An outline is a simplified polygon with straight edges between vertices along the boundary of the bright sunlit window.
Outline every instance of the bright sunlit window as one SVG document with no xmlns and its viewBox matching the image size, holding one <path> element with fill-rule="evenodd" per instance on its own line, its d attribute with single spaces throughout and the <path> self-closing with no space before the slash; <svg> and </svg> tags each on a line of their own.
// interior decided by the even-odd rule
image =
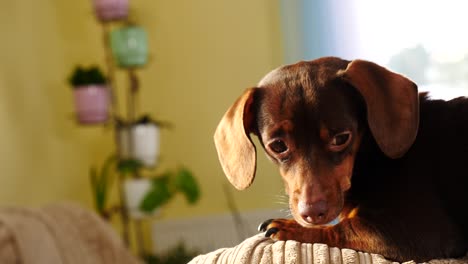
<svg viewBox="0 0 468 264">
<path fill-rule="evenodd" d="M 431 97 L 447 99 L 468 94 L 468 1 L 464 0 L 338 0 L 299 0 L 293 1 L 281 0 L 281 5 L 287 64 L 302 58 L 307 60 L 323 56 L 337 56 L 349 59 L 361 58 L 373 61 L 406 75 L 417 83 L 420 91 L 430 91 Z"/>
<path fill-rule="evenodd" d="M 356 40 L 357 53 L 365 55 L 373 60 L 383 64 L 396 71 L 404 73 L 418 83 L 421 90 L 429 90 L 433 97 L 447 99 L 462 95 L 468 95 L 468 34 L 467 30 L 468 24 L 468 1 L 460 0 L 428 1 L 420 0 L 354 0 L 354 12 Z"/>
</svg>

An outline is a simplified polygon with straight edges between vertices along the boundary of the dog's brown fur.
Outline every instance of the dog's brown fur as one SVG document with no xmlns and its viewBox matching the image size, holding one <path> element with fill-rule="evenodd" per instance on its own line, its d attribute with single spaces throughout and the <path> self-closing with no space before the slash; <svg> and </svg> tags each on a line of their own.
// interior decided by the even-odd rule
<svg viewBox="0 0 468 264">
<path fill-rule="evenodd" d="M 257 135 L 269 158 L 279 166 L 294 219 L 278 219 L 265 222 L 261 228 L 270 237 L 281 240 L 292 239 L 303 242 L 318 242 L 342 248 L 349 248 L 377 253 L 398 261 L 413 259 L 417 261 L 446 257 L 459 257 L 468 251 L 467 175 L 468 153 L 468 99 L 459 98 L 448 102 L 427 100 L 424 95 L 418 95 L 417 86 L 407 78 L 368 61 L 356 60 L 351 62 L 331 57 L 281 67 L 265 76 L 257 87 L 248 89 L 225 114 L 215 133 L 215 141 L 222 167 L 231 183 L 238 189 L 246 189 L 255 177 L 256 151 L 249 134 Z M 339 223 L 326 225 L 334 219 L 339 219 Z"/>
</svg>

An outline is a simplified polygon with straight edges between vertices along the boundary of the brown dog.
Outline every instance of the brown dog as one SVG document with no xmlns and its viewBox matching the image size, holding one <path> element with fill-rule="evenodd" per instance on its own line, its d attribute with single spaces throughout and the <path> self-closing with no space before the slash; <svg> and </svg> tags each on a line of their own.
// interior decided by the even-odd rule
<svg viewBox="0 0 468 264">
<path fill-rule="evenodd" d="M 215 142 L 222 167 L 230 182 L 238 189 L 245 189 L 253 182 L 256 168 L 256 150 L 250 138 L 251 133 L 257 135 L 269 158 L 279 166 L 294 219 L 279 219 L 266 221 L 260 228 L 267 236 L 280 240 L 292 239 L 303 242 L 318 242 L 341 248 L 349 248 L 381 254 L 388 258 L 399 261 L 413 260 L 422 261 L 434 258 L 459 257 L 468 252 L 468 99 L 458 98 L 447 102 L 428 100 L 424 94 L 419 95 L 415 84 L 403 76 L 390 71 L 376 64 L 364 60 L 347 61 L 331 57 L 311 61 L 285 66 L 273 71 L 263 78 L 257 87 L 248 89 L 244 93 L 224 115 L 215 133 Z"/>
</svg>

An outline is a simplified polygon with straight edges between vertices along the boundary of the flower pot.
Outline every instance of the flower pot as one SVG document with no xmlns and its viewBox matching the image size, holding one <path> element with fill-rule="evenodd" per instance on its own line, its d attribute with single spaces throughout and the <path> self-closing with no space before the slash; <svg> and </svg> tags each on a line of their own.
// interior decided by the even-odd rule
<svg viewBox="0 0 468 264">
<path fill-rule="evenodd" d="M 131 136 L 133 143 L 133 147 L 131 151 L 132 157 L 141 161 L 145 166 L 150 167 L 155 167 L 157 159 L 159 155 L 160 143 L 160 133 L 159 128 L 156 124 L 152 123 L 147 124 L 137 124 L 133 126 L 132 125 Z"/>
<path fill-rule="evenodd" d="M 73 91 L 77 117 L 78 121 L 83 124 L 93 124 L 106 122 L 108 118 L 109 96 L 109 92 L 108 88 L 104 85 L 89 85 L 85 86 L 80 86 L 76 87 Z"/>
<path fill-rule="evenodd" d="M 100 21 L 104 22 L 118 20 L 123 20 L 127 18 L 128 14 L 129 5 L 128 0 L 93 0 L 93 3 L 95 14 Z"/>
<path fill-rule="evenodd" d="M 144 29 L 140 27 L 136 26 L 129 26 L 118 29 L 111 31 L 111 48 L 116 61 L 119 66 L 127 68 L 130 67 L 137 67 L 142 66 L 146 64 L 148 59 L 148 50 L 147 35 Z"/>
<path fill-rule="evenodd" d="M 132 218 L 137 218 L 139 219 L 150 216 L 154 216 L 159 213 L 159 209 L 155 209 L 153 212 L 149 213 L 140 210 L 140 205 L 146 194 L 151 188 L 152 183 L 150 179 L 144 178 L 139 178 L 137 179 L 128 179 L 124 181 L 124 187 L 126 206 L 129 213 Z"/>
<path fill-rule="evenodd" d="M 144 166 L 149 167 L 155 167 L 157 159 L 159 155 L 160 145 L 160 134 L 159 127 L 153 123 L 146 123 L 144 124 L 137 124 L 130 126 L 124 126 L 120 128 L 118 133 L 119 147 L 119 155 L 121 159 L 125 159 L 132 158 L 141 161 Z"/>
</svg>

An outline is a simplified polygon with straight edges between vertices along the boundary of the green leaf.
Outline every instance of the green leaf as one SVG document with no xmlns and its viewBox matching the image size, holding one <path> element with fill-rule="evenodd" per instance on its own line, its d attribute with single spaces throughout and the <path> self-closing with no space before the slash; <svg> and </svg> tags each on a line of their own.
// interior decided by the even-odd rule
<svg viewBox="0 0 468 264">
<path fill-rule="evenodd" d="M 105 198 L 105 193 L 103 190 L 102 177 L 98 176 L 97 170 L 95 167 L 91 167 L 93 168 L 90 168 L 90 176 L 91 184 L 94 196 L 95 206 L 96 210 L 99 212 L 103 212 L 105 207 L 105 202 L 106 196 Z"/>
<path fill-rule="evenodd" d="M 199 186 L 195 178 L 191 172 L 188 169 L 184 168 L 180 168 L 177 172 L 175 178 L 175 183 L 177 190 L 183 193 L 186 199 L 189 204 L 193 204 L 197 202 L 199 200 L 200 196 L 200 191 Z"/>
<path fill-rule="evenodd" d="M 167 203 L 171 198 L 173 194 L 169 189 L 169 179 L 166 175 L 166 177 L 160 177 L 153 179 L 152 185 L 152 189 L 146 194 L 140 205 L 140 209 L 145 212 L 151 212 L 155 209 Z"/>
<path fill-rule="evenodd" d="M 98 85 L 107 83 L 106 82 L 106 78 L 97 66 L 93 66 L 88 69 L 86 69 L 80 66 L 77 66 L 69 78 L 69 83 L 74 87 L 92 84 L 98 84 Z"/>
<path fill-rule="evenodd" d="M 110 155 L 112 156 L 108 157 L 103 166 L 101 170 L 101 174 L 102 188 L 106 190 L 111 186 L 114 180 L 113 174 L 111 173 L 110 172 L 112 166 L 114 166 L 115 162 L 117 162 L 118 159 L 116 155 Z"/>
<path fill-rule="evenodd" d="M 91 185 L 94 197 L 95 205 L 97 211 L 101 213 L 105 212 L 106 205 L 108 198 L 108 194 L 115 177 L 111 172 L 111 168 L 115 163 L 118 158 L 114 155 L 108 158 L 104 163 L 100 171 L 95 167 L 91 167 L 89 172 Z"/>
<path fill-rule="evenodd" d="M 97 171 L 95 167 L 91 167 L 89 171 L 90 178 L 91 184 L 92 189 L 95 190 L 97 189 L 98 183 L 97 175 Z"/>
<path fill-rule="evenodd" d="M 87 73 L 88 82 L 91 84 L 104 84 L 106 83 L 106 79 L 97 66 L 91 66 L 87 72 Z"/>
<path fill-rule="evenodd" d="M 120 160 L 117 166 L 117 170 L 122 174 L 125 175 L 134 174 L 143 166 L 141 162 L 139 160 L 133 159 L 128 159 L 126 160 Z"/>
</svg>

